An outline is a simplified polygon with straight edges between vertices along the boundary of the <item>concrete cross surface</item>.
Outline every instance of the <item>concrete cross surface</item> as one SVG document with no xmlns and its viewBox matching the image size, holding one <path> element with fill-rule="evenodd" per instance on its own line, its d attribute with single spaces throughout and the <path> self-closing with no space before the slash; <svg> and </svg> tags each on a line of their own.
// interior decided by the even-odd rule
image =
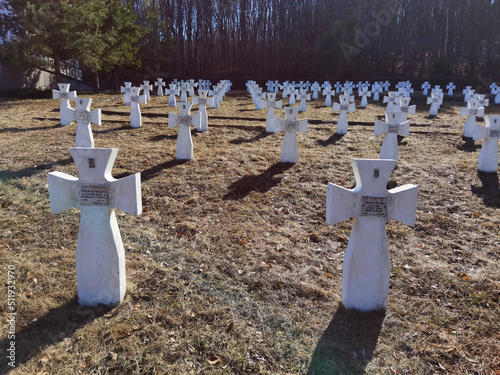
<svg viewBox="0 0 500 375">
<path fill-rule="evenodd" d="M 76 254 L 76 267 L 79 305 L 116 305 L 122 301 L 126 293 L 125 253 L 115 213 L 115 207 L 133 215 L 139 215 L 142 211 L 140 173 L 118 179 L 112 178 L 111 171 L 119 149 L 85 148 L 69 148 L 79 172 L 79 178 L 60 172 L 50 172 L 48 176 L 51 213 L 58 213 L 73 207 L 80 209 L 81 215 Z"/>
<path fill-rule="evenodd" d="M 353 225 L 344 260 L 342 290 L 342 303 L 344 307 L 365 311 L 379 310 L 386 309 L 388 297 L 390 276 L 390 264 L 386 230 L 386 222 L 391 218 L 414 227 L 415 222 L 418 187 L 412 184 L 406 185 L 389 190 L 386 189 L 387 183 L 396 165 L 396 160 L 372 159 L 352 159 L 352 164 L 357 185 L 351 190 L 329 183 L 327 193 L 326 221 L 329 225 L 334 225 L 349 218 L 353 217 Z"/>
<path fill-rule="evenodd" d="M 65 126 L 70 124 L 74 120 L 73 113 L 69 100 L 75 100 L 77 96 L 76 91 L 69 91 L 71 85 L 67 83 L 58 83 L 59 90 L 52 90 L 53 99 L 61 99 L 60 110 L 60 119 L 61 125 Z"/>
</svg>

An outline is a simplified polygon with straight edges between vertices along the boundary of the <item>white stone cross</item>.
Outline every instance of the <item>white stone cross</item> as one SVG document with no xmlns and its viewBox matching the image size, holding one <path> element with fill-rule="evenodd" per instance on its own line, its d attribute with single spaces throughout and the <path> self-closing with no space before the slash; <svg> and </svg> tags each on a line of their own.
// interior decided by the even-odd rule
<svg viewBox="0 0 500 375">
<path fill-rule="evenodd" d="M 360 107 L 362 108 L 366 108 L 367 106 L 367 97 L 371 97 L 371 91 L 368 91 L 368 87 L 365 86 L 364 85 L 359 93 L 359 96 L 362 96 Z"/>
<path fill-rule="evenodd" d="M 49 172 L 48 177 L 51 213 L 58 213 L 76 206 L 81 212 L 80 226 L 76 251 L 76 268 L 79 305 L 116 305 L 122 301 L 126 293 L 125 253 L 115 213 L 115 207 L 133 215 L 139 215 L 142 211 L 140 173 L 114 180 L 111 173 L 118 149 L 102 148 L 69 148 L 79 172 L 79 178 L 60 172 Z"/>
<path fill-rule="evenodd" d="M 387 103 L 386 110 L 386 112 L 393 112 L 397 109 L 396 108 L 398 101 L 398 99 L 397 92 L 393 91 L 389 91 L 388 94 L 388 96 L 384 96 L 383 101 L 383 103 Z"/>
<path fill-rule="evenodd" d="M 124 104 L 126 105 L 130 105 L 130 91 L 132 83 L 133 82 L 125 82 L 124 85 L 126 86 L 121 86 L 121 93 L 125 94 L 124 95 Z"/>
<path fill-rule="evenodd" d="M 388 190 L 386 189 L 387 183 L 396 165 L 396 160 L 372 159 L 355 159 L 351 161 L 356 179 L 356 187 L 351 190 L 329 183 L 327 191 L 327 205 L 326 220 L 328 224 L 334 225 L 353 216 L 353 225 L 343 264 L 342 303 L 346 309 L 352 308 L 363 311 L 368 311 L 386 309 L 388 297 L 390 277 L 390 264 L 386 228 L 386 223 L 389 218 L 402 222 L 411 226 L 415 226 L 416 208 L 418 196 L 418 186 L 410 184 Z"/>
<path fill-rule="evenodd" d="M 306 112 L 307 108 L 307 104 L 306 101 L 311 100 L 311 94 L 309 94 L 305 91 L 307 90 L 301 90 L 299 97 L 301 101 L 300 100 L 299 112 Z"/>
<path fill-rule="evenodd" d="M 490 93 L 493 95 L 497 93 L 493 90 L 497 87 L 497 83 L 493 82 L 490 86 L 490 91 L 491 89 Z"/>
<path fill-rule="evenodd" d="M 101 109 L 90 110 L 92 98 L 75 98 L 77 109 L 70 109 L 73 121 L 77 121 L 77 126 L 75 143 L 75 147 L 94 147 L 94 140 L 91 125 L 93 123 L 100 126 L 101 124 Z"/>
<path fill-rule="evenodd" d="M 475 90 L 470 87 L 472 86 L 467 86 L 463 91 L 464 98 L 464 102 L 468 102 L 473 96 L 475 92 Z"/>
<path fill-rule="evenodd" d="M 423 95 L 426 96 L 428 95 L 428 90 L 431 89 L 431 84 L 427 81 L 423 83 L 421 87 L 423 91 Z"/>
<path fill-rule="evenodd" d="M 198 83 L 195 82 L 194 79 L 190 79 L 188 82 L 189 94 L 190 97 L 193 97 L 195 93 L 195 87 L 198 87 Z"/>
<path fill-rule="evenodd" d="M 162 96 L 164 95 L 163 88 L 165 85 L 165 83 L 162 78 L 157 78 L 157 81 L 153 84 L 156 86 L 158 86 L 157 94 L 158 96 Z"/>
<path fill-rule="evenodd" d="M 494 100 L 495 104 L 500 104 L 500 87 L 495 87 L 493 88 L 492 89 L 492 95 L 496 95 L 495 96 Z"/>
<path fill-rule="evenodd" d="M 322 90 L 321 89 L 321 87 L 317 81 L 315 81 L 311 86 L 311 91 L 313 92 L 312 97 L 314 99 L 318 99 L 318 91 Z"/>
<path fill-rule="evenodd" d="M 130 123 L 131 127 L 136 128 L 141 127 L 142 121 L 142 117 L 140 109 L 140 104 L 138 103 L 146 104 L 146 99 L 145 95 L 140 95 L 141 88 L 137 87 L 131 87 L 130 94 L 131 107 L 130 118 Z"/>
<path fill-rule="evenodd" d="M 446 87 L 446 88 L 448 91 L 447 95 L 452 96 L 453 94 L 453 90 L 457 88 L 456 87 L 453 82 L 449 82 L 449 83 Z"/>
<path fill-rule="evenodd" d="M 288 91 L 289 95 L 289 105 L 291 106 L 296 104 L 296 95 L 298 94 L 298 90 L 294 88 L 296 87 L 295 86 L 291 86 Z"/>
<path fill-rule="evenodd" d="M 382 83 L 382 85 L 384 89 L 385 92 L 388 92 L 390 88 L 391 85 L 389 81 L 384 81 L 386 82 Z"/>
<path fill-rule="evenodd" d="M 333 103 L 333 111 L 335 112 L 340 111 L 339 117 L 337 123 L 337 134 L 347 134 L 348 126 L 347 113 L 355 111 L 355 103 L 351 103 L 351 96 L 347 95 L 340 95 L 339 98 L 340 103 Z"/>
<path fill-rule="evenodd" d="M 470 99 L 467 103 L 467 107 L 461 107 L 460 116 L 467 116 L 466 123 L 465 121 L 463 132 L 463 136 L 469 138 L 474 138 L 474 129 L 476 125 L 476 116 L 484 117 L 484 107 L 481 107 L 477 99 Z"/>
<path fill-rule="evenodd" d="M 478 100 L 479 106 L 480 107 L 485 107 L 489 106 L 489 99 L 484 98 L 487 96 L 484 94 L 474 94 L 473 99 Z M 478 115 L 475 115 L 479 118 L 483 118 L 484 116 L 484 114 L 478 113 Z"/>
<path fill-rule="evenodd" d="M 73 120 L 73 114 L 71 106 L 69 100 L 75 100 L 77 96 L 76 91 L 69 91 L 71 85 L 67 83 L 58 83 L 59 91 L 53 89 L 52 92 L 53 99 L 61 99 L 60 108 L 60 121 L 63 126 L 69 125 Z"/>
<path fill-rule="evenodd" d="M 299 131 L 305 134 L 307 134 L 308 119 L 297 120 L 297 115 L 300 109 L 296 107 L 285 107 L 285 119 L 283 119 L 276 117 L 274 127 L 274 131 L 277 132 L 284 130 L 285 132 L 281 152 L 281 163 L 296 163 L 298 159 L 298 155 L 297 132 Z"/>
<path fill-rule="evenodd" d="M 181 91 L 180 100 L 182 102 L 187 102 L 187 94 L 189 91 L 189 89 L 188 84 L 183 82 L 180 87 L 180 93 Z"/>
<path fill-rule="evenodd" d="M 260 110 L 263 108 L 262 105 L 262 100 L 266 98 L 266 93 L 262 92 L 262 88 L 258 88 L 257 91 L 256 90 L 253 97 L 253 101 L 256 110 Z"/>
<path fill-rule="evenodd" d="M 176 150 L 176 159 L 181 160 L 191 160 L 193 156 L 193 144 L 190 130 L 190 126 L 200 126 L 200 113 L 190 114 L 192 103 L 186 102 L 177 102 L 178 106 L 180 109 L 180 114 L 169 113 L 168 122 L 169 120 L 169 128 L 177 126 L 179 127 Z"/>
<path fill-rule="evenodd" d="M 179 93 L 179 90 L 176 84 L 169 84 L 169 100 L 168 105 L 172 107 L 175 107 L 176 105 L 176 94 L 178 97 Z"/>
<path fill-rule="evenodd" d="M 430 94 L 432 96 L 427 98 L 427 104 L 431 104 L 430 110 L 429 112 L 429 116 L 437 116 L 439 107 L 443 102 L 443 97 L 442 93 L 436 92 Z"/>
<path fill-rule="evenodd" d="M 384 123 L 378 120 L 375 121 L 374 136 L 385 134 L 381 149 L 379 159 L 389 159 L 398 160 L 398 135 L 401 135 L 405 137 L 409 137 L 409 130 L 410 122 L 405 119 L 405 114 L 401 112 L 385 112 L 386 122 Z"/>
<path fill-rule="evenodd" d="M 383 89 L 381 85 L 377 82 L 376 82 L 372 85 L 373 101 L 379 101 L 379 96 L 383 91 Z"/>
<path fill-rule="evenodd" d="M 192 102 L 193 105 L 199 105 L 199 111 L 200 117 L 199 119 L 200 123 L 197 127 L 198 131 L 203 132 L 208 130 L 208 116 L 206 106 L 214 107 L 214 97 L 207 98 L 208 90 L 198 89 L 199 97 L 193 97 Z"/>
<path fill-rule="evenodd" d="M 147 103 L 151 100 L 149 91 L 152 90 L 153 90 L 153 86 L 148 83 L 150 82 L 145 80 L 141 86 L 140 87 L 143 91 L 145 96 L 146 102 Z"/>
<path fill-rule="evenodd" d="M 282 100 L 276 101 L 277 93 L 268 93 L 267 96 L 268 101 L 262 100 L 262 108 L 268 108 L 268 112 L 266 118 L 266 132 L 270 133 L 274 132 L 274 125 L 276 120 L 275 112 L 275 108 L 282 109 Z"/>
<path fill-rule="evenodd" d="M 493 173 L 497 172 L 499 159 L 498 143 L 500 136 L 500 116 L 498 115 L 494 116 L 490 115 L 485 118 L 486 124 L 485 128 L 479 124 L 475 125 L 474 140 L 478 140 L 482 139 L 483 141 L 480 153 L 478 159 L 478 170 L 484 172 Z"/>
<path fill-rule="evenodd" d="M 341 87 L 342 89 L 342 85 L 338 80 L 334 85 L 334 86 L 336 93 L 340 93 Z"/>
<path fill-rule="evenodd" d="M 330 86 L 324 87 L 323 94 L 326 98 L 325 99 L 325 105 L 326 107 L 330 107 L 332 104 L 332 94 L 334 97 L 335 93 L 335 89 Z"/>
<path fill-rule="evenodd" d="M 414 114 L 416 113 L 416 105 L 409 105 L 411 98 L 398 98 L 400 104 L 396 106 L 396 111 L 399 112 L 403 113 L 404 122 L 405 121 L 407 120 L 407 113 Z"/>
</svg>

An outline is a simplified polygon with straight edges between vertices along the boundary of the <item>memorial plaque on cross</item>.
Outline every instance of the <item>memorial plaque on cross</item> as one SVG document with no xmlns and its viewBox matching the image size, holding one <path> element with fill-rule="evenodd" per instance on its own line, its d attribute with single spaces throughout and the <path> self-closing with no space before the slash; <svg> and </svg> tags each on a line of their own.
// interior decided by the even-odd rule
<svg viewBox="0 0 500 375">
<path fill-rule="evenodd" d="M 281 163 L 296 163 L 298 159 L 298 155 L 297 132 L 301 132 L 307 134 L 308 119 L 297 120 L 297 115 L 300 109 L 296 107 L 285 107 L 285 119 L 275 117 L 274 131 L 277 132 L 284 130 L 285 132 L 281 152 Z"/>
<path fill-rule="evenodd" d="M 401 135 L 405 137 L 409 137 L 409 130 L 410 122 L 406 120 L 405 112 L 385 112 L 386 122 L 384 123 L 378 120 L 375 121 L 374 136 L 385 134 L 380 153 L 380 159 L 389 159 L 398 160 L 398 135 Z"/>
<path fill-rule="evenodd" d="M 485 127 L 478 124 L 475 125 L 473 140 L 482 140 L 482 145 L 478 160 L 478 171 L 490 173 L 496 173 L 498 169 L 499 155 L 499 148 L 498 143 L 500 136 L 500 116 L 498 115 L 494 116 L 490 115 L 485 117 L 486 125 Z"/>
<path fill-rule="evenodd" d="M 193 144 L 190 129 L 191 124 L 196 127 L 200 126 L 200 113 L 190 114 L 192 103 L 186 102 L 178 102 L 178 106 L 180 110 L 180 114 L 169 113 L 168 121 L 169 123 L 168 128 L 179 126 L 176 149 L 176 160 L 191 160 L 193 156 Z"/>
<path fill-rule="evenodd" d="M 387 219 L 393 219 L 414 227 L 415 222 L 418 187 L 412 184 L 406 185 L 389 190 L 386 189 L 387 183 L 396 165 L 396 160 L 354 159 L 352 163 L 356 181 L 356 187 L 351 190 L 329 183 L 327 191 L 326 222 L 332 226 L 353 216 L 353 227 L 344 259 L 342 290 L 342 303 L 344 307 L 367 311 L 386 309 L 388 297 L 390 276 L 390 264 L 386 228 Z"/>
<path fill-rule="evenodd" d="M 80 209 L 81 215 L 79 232 L 76 253 L 76 267 L 78 291 L 78 300 L 80 305 L 116 305 L 122 301 L 126 293 L 125 255 L 122 241 L 115 214 L 115 207 L 133 215 L 139 215 L 142 209 L 140 173 L 118 179 L 112 178 L 111 171 L 119 149 L 82 148 L 70 148 L 70 152 L 74 160 L 80 174 L 79 178 L 60 172 L 50 172 L 48 176 L 51 213 L 58 213 L 73 207 Z"/>
<path fill-rule="evenodd" d="M 77 95 L 76 91 L 69 91 L 71 85 L 67 83 L 58 83 L 59 91 L 53 89 L 52 92 L 53 99 L 61 99 L 60 108 L 60 121 L 62 126 L 69 125 L 73 120 L 73 114 L 71 106 L 69 100 L 76 100 Z"/>
</svg>

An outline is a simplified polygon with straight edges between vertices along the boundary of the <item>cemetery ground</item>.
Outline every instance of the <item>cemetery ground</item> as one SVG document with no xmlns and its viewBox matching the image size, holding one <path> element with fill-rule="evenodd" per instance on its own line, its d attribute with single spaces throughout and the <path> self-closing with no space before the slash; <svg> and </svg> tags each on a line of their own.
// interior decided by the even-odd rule
<svg viewBox="0 0 500 375">
<path fill-rule="evenodd" d="M 382 118 L 385 106 L 369 101 L 368 107 L 349 114 L 349 132 L 343 136 L 335 135 L 337 117 L 321 98 L 308 103 L 308 111 L 297 118 L 309 118 L 308 135 L 298 134 L 299 160 L 297 164 L 279 164 L 283 134 L 265 134 L 266 109 L 256 112 L 246 91 L 229 92 L 218 109 L 208 109 L 209 131 L 200 134 L 193 128 L 194 158 L 189 162 L 175 161 L 177 128 L 167 128 L 168 112 L 179 113 L 178 108 L 167 107 L 168 97 L 153 96 L 147 105 L 141 105 L 143 127 L 134 130 L 129 123 L 130 108 L 123 105 L 122 95 L 104 94 L 93 96 L 93 107 L 102 109 L 102 126 L 92 125 L 96 147 L 120 148 L 112 174 L 118 178 L 141 171 L 143 213 L 137 217 L 116 211 L 126 252 L 127 292 L 124 302 L 115 308 L 77 306 L 75 255 L 80 213 L 76 208 L 55 215 L 50 213 L 47 172 L 60 171 L 79 176 L 68 149 L 74 146 L 76 125 L 59 125 L 59 101 L 48 99 L 4 100 L 0 103 L 0 218 L 1 306 L 0 373 L 9 372 L 7 353 L 11 341 L 15 341 L 16 368 L 10 374 L 326 374 L 351 373 L 412 374 L 498 374 L 500 370 L 500 192 L 498 175 L 476 172 L 480 143 L 462 139 L 463 118 L 459 117 L 463 97 L 446 98 L 436 119 L 429 119 L 424 97 L 416 95 L 411 104 L 417 104 L 417 115 L 410 115 L 410 136 L 400 141 L 398 165 L 389 182 L 389 188 L 413 182 L 420 188 L 415 228 L 390 220 L 387 227 L 391 264 L 391 281 L 387 312 L 362 314 L 340 308 L 343 257 L 350 233 L 351 219 L 331 227 L 325 223 L 327 182 L 354 188 L 351 158 L 378 158 L 382 137 L 373 137 L 374 121 Z M 7 292 L 8 266 L 15 269 L 15 340 L 9 340 Z M 500 114 L 500 107 L 492 105 L 485 113 Z"/>
</svg>

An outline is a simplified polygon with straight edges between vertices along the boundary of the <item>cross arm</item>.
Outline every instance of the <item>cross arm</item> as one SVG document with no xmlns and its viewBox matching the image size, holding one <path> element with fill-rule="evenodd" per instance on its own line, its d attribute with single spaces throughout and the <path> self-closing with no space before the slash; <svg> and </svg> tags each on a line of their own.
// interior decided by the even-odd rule
<svg viewBox="0 0 500 375">
<path fill-rule="evenodd" d="M 179 115 L 173 113 L 169 113 L 168 116 L 168 126 L 169 128 L 173 127 L 178 126 Z"/>
<path fill-rule="evenodd" d="M 334 102 L 333 105 L 333 111 L 336 112 L 341 110 L 341 106 L 340 103 Z"/>
<path fill-rule="evenodd" d="M 276 108 L 281 109 L 282 109 L 283 102 L 284 101 L 280 100 L 275 102 Z"/>
<path fill-rule="evenodd" d="M 474 140 L 480 140 L 486 138 L 488 138 L 488 128 L 478 124 L 475 124 L 474 128 L 473 139 Z"/>
<path fill-rule="evenodd" d="M 200 112 L 198 112 L 191 115 L 191 124 L 196 127 L 199 128 L 197 127 L 201 126 L 201 117 Z"/>
<path fill-rule="evenodd" d="M 78 201 L 78 178 L 61 172 L 50 172 L 48 175 L 49 193 L 51 212 L 55 214 L 76 206 Z"/>
<path fill-rule="evenodd" d="M 300 119 L 302 120 L 298 120 L 299 124 L 298 131 L 303 132 L 301 133 L 307 134 L 308 120 L 309 119 Z"/>
<path fill-rule="evenodd" d="M 355 103 L 350 103 L 348 106 L 348 112 L 355 112 Z"/>
<path fill-rule="evenodd" d="M 110 198 L 110 207 L 119 209 L 133 215 L 140 215 L 142 211 L 141 182 L 141 173 L 137 173 L 117 180 L 113 180 L 110 186 L 109 194 Z"/>
<path fill-rule="evenodd" d="M 389 219 L 393 219 L 411 226 L 415 225 L 417 203 L 418 197 L 418 187 L 413 184 L 408 184 L 403 186 L 392 189 L 388 191 L 390 195 L 391 204 L 389 205 L 388 216 Z"/>
<path fill-rule="evenodd" d="M 91 122 L 95 124 L 100 126 L 102 124 L 101 119 L 101 109 L 95 109 L 90 112 L 90 118 Z"/>
<path fill-rule="evenodd" d="M 374 135 L 376 136 L 387 133 L 387 124 L 379 120 L 376 120 L 375 123 L 374 131 Z"/>
<path fill-rule="evenodd" d="M 413 106 L 408 106 L 407 113 L 414 114 L 416 113 L 416 105 L 411 105 Z"/>
<path fill-rule="evenodd" d="M 410 122 L 408 121 L 404 121 L 406 122 L 401 123 L 399 127 L 399 134 L 405 137 L 407 137 L 409 136 L 409 132 Z"/>
<path fill-rule="evenodd" d="M 328 183 L 327 193 L 326 216 L 326 221 L 329 225 L 333 225 L 350 218 L 354 216 L 356 211 L 356 194 L 352 191 L 331 183 Z"/>
<path fill-rule="evenodd" d="M 275 119 L 273 125 L 273 129 L 275 133 L 277 133 L 283 130 L 284 130 L 285 126 L 285 120 L 281 119 L 282 118 L 275 117 Z"/>
</svg>

